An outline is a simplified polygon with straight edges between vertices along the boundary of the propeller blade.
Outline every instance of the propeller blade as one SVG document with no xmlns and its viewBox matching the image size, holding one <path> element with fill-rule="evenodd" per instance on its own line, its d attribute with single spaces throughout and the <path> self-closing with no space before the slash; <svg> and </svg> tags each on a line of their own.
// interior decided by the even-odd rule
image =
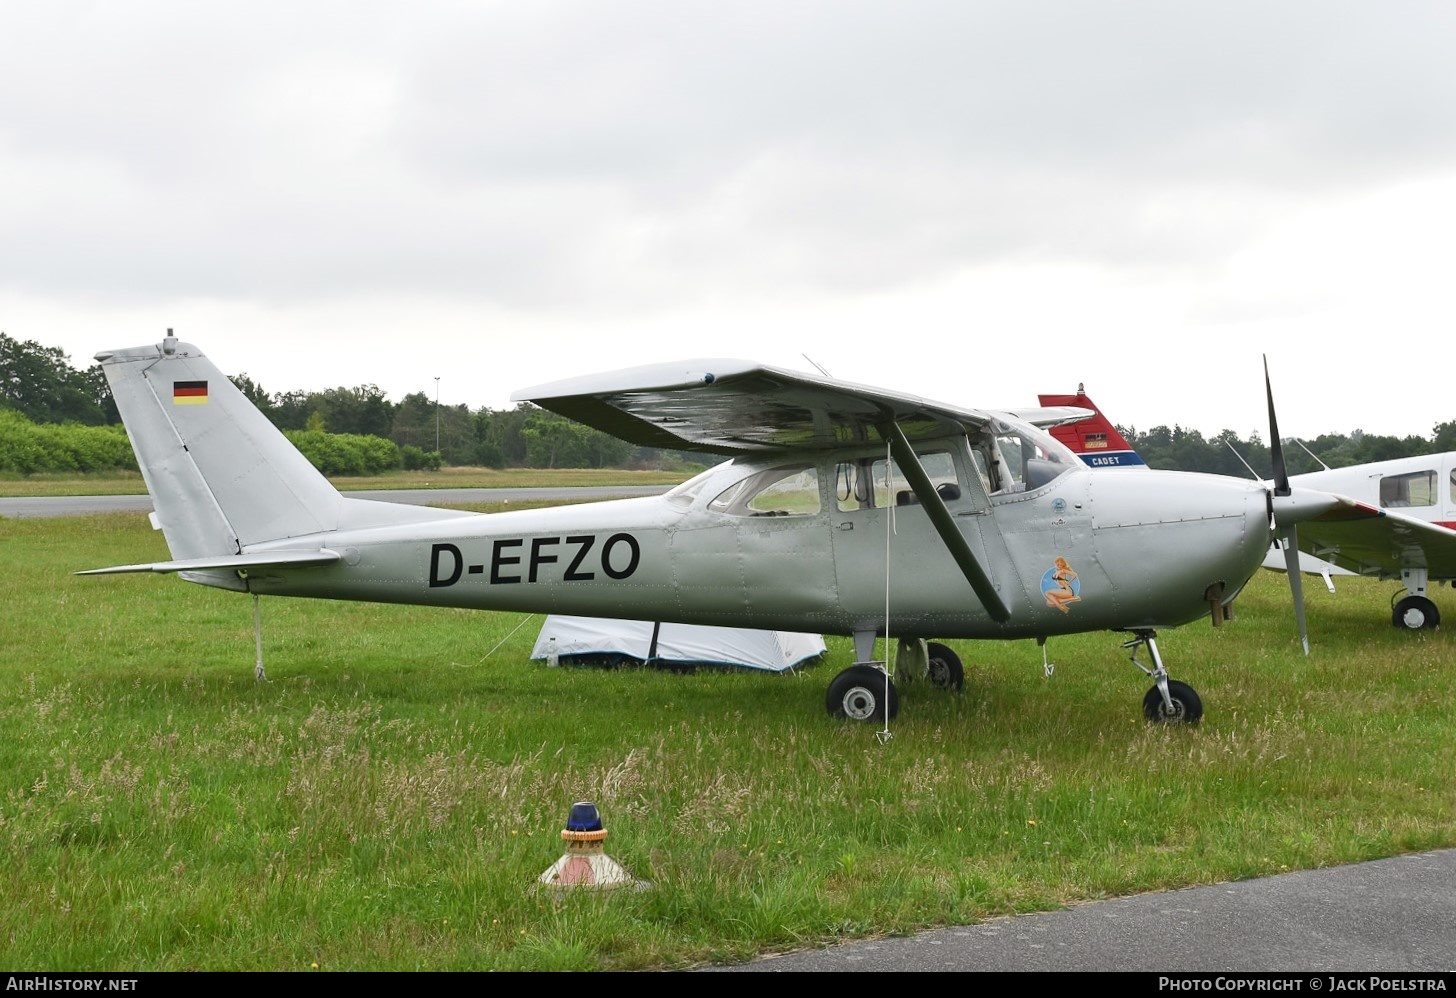
<svg viewBox="0 0 1456 998">
<path fill-rule="evenodd" d="M 1281 534 L 1281 545 L 1284 550 L 1286 569 L 1289 579 L 1298 628 L 1305 655 L 1309 655 L 1309 645 L 1302 589 L 1302 578 L 1296 532 L 1292 525 L 1288 530 Z"/>
<path fill-rule="evenodd" d="M 1288 496 L 1290 492 L 1290 484 L 1276 421 L 1275 408 L 1266 355 L 1264 361 L 1267 403 L 1269 420 L 1271 456 L 1274 468 L 1275 496 Z"/>
<path fill-rule="evenodd" d="M 1298 628 L 1305 654 L 1309 655 L 1309 650 L 1296 529 L 1291 521 L 1287 527 L 1279 532 L 1279 539 L 1283 548 Z M 1274 487 L 1270 502 L 1271 514 L 1275 513 L 1273 497 L 1290 497 L 1292 492 L 1278 429 L 1271 382 L 1266 354 L 1263 358 L 1265 372 L 1271 455 L 1274 475 Z M 1277 525 L 1277 514 L 1273 519 Z"/>
</svg>

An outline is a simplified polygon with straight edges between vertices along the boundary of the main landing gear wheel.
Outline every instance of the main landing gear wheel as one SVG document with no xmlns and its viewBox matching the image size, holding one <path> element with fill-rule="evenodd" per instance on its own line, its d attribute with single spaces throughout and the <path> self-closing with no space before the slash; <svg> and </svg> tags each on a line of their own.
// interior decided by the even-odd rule
<svg viewBox="0 0 1456 998">
<path fill-rule="evenodd" d="M 1424 596 L 1409 595 L 1396 602 L 1392 612 L 1392 622 L 1395 627 L 1415 631 L 1425 629 L 1436 629 L 1440 622 L 1439 611 L 1433 602 Z"/>
<path fill-rule="evenodd" d="M 1167 684 L 1169 696 L 1172 702 L 1172 709 L 1165 704 L 1161 693 L 1157 686 L 1152 687 L 1145 696 L 1143 703 L 1143 712 L 1146 719 L 1151 722 L 1196 724 L 1204 714 L 1200 698 L 1193 688 L 1182 682 L 1169 680 Z"/>
<path fill-rule="evenodd" d="M 840 672 L 829 685 L 826 700 L 826 709 L 831 716 L 853 720 L 882 722 L 886 720 L 886 706 L 888 706 L 888 718 L 893 719 L 898 712 L 898 694 L 893 684 L 882 670 L 870 665 L 854 665 Z"/>
<path fill-rule="evenodd" d="M 956 692 L 962 690 L 964 679 L 964 669 L 961 661 L 955 652 L 945 645 L 930 641 L 927 645 L 928 660 L 927 667 L 927 678 L 935 688 Z"/>
</svg>

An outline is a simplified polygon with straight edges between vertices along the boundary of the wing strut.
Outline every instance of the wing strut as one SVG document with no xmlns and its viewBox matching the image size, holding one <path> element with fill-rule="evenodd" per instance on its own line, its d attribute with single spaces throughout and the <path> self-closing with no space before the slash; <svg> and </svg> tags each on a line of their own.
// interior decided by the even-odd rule
<svg viewBox="0 0 1456 998">
<path fill-rule="evenodd" d="M 1004 623 L 1010 619 L 1010 611 L 954 521 L 953 517 L 936 491 L 900 427 L 894 421 L 888 421 L 879 428 L 889 441 L 892 454 L 947 548 L 990 616 L 997 622 Z"/>
</svg>

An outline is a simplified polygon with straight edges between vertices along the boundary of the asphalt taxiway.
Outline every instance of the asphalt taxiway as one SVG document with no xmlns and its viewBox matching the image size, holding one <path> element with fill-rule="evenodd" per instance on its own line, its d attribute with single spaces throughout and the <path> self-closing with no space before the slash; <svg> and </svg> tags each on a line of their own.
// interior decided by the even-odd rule
<svg viewBox="0 0 1456 998">
<path fill-rule="evenodd" d="M 599 486 L 512 488 L 465 488 L 343 491 L 344 495 L 355 498 L 425 505 L 445 505 L 488 502 L 573 501 L 621 498 L 662 494 L 671 486 Z M 72 516 L 121 511 L 149 512 L 154 508 L 150 495 L 47 496 L 43 497 L 0 497 L 0 517 L 28 518 Z"/>
<path fill-rule="evenodd" d="M 1342 975 L 1389 973 L 1424 975 L 1445 985 L 1437 991 L 1456 992 L 1456 850 L 1440 850 L 1343 866 L 1087 903 L 1056 911 L 991 920 L 975 925 L 934 930 L 914 935 L 809 949 L 737 965 L 698 968 L 703 972 L 988 972 L 1323 973 Z M 1309 979 L 1301 990 L 1317 990 Z"/>
</svg>

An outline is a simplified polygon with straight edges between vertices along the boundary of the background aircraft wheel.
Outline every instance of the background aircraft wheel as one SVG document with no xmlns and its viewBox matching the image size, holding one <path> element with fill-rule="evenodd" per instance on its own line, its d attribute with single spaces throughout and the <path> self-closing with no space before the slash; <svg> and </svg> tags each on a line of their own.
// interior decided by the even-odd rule
<svg viewBox="0 0 1456 998">
<path fill-rule="evenodd" d="M 1392 621 L 1395 627 L 1411 630 L 1434 629 L 1439 626 L 1440 619 L 1437 607 L 1426 597 L 1415 595 L 1409 595 L 1397 602 L 1392 612 Z"/>
<path fill-rule="evenodd" d="M 961 661 L 955 652 L 945 645 L 930 641 L 927 645 L 928 660 L 927 675 L 930 682 L 936 688 L 956 692 L 962 690 L 964 678 L 964 669 Z"/>
<path fill-rule="evenodd" d="M 1172 706 L 1171 712 L 1165 705 L 1160 692 L 1156 686 L 1150 689 L 1143 700 L 1143 712 L 1146 719 L 1153 722 L 1181 723 L 1194 724 L 1201 719 L 1203 712 L 1201 700 L 1193 688 L 1184 683 L 1171 680 L 1167 684 Z"/>
<path fill-rule="evenodd" d="M 860 721 L 885 721 L 885 708 L 887 702 L 889 718 L 894 718 L 898 712 L 898 694 L 892 682 L 888 682 L 888 697 L 886 673 L 870 665 L 854 665 L 840 672 L 829 685 L 826 701 L 827 712 L 834 717 Z"/>
</svg>

